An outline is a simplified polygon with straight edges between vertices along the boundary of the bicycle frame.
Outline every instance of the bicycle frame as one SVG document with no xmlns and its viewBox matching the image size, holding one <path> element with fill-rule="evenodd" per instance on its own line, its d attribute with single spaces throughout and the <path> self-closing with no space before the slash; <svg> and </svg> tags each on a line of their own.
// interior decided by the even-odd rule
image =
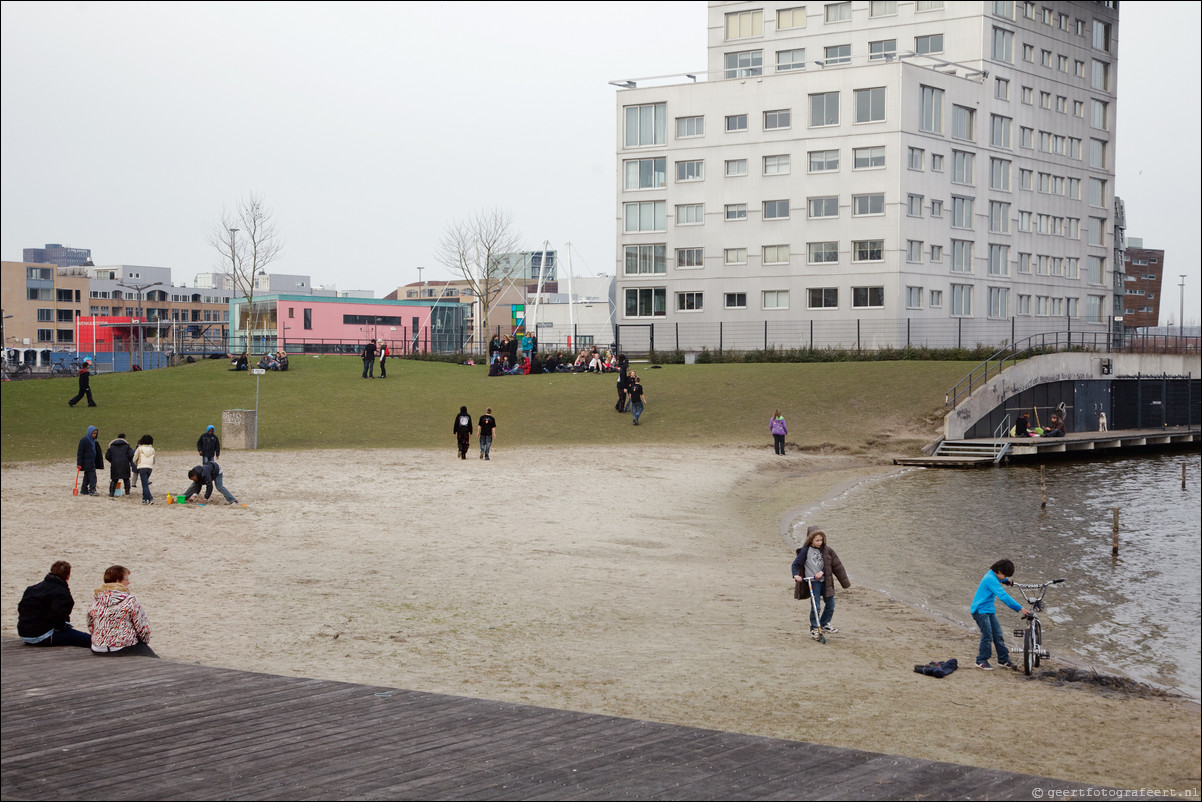
<svg viewBox="0 0 1202 802">
<path fill-rule="evenodd" d="M 1030 676 L 1034 668 L 1039 667 L 1041 659 L 1050 658 L 1050 653 L 1042 647 L 1042 625 L 1037 615 L 1043 608 L 1043 601 L 1048 587 L 1064 582 L 1063 577 L 1039 585 L 1011 583 L 1011 586 L 1017 588 L 1032 612 L 1022 615 L 1028 625 L 1023 629 L 1015 629 L 1013 634 L 1023 638 L 1023 670 L 1025 675 Z"/>
</svg>

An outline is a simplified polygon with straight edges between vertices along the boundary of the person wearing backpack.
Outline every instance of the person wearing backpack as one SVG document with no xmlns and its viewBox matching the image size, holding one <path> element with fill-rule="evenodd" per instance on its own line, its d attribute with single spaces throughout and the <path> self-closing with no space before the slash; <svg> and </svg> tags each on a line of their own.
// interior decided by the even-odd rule
<svg viewBox="0 0 1202 802">
<path fill-rule="evenodd" d="M 466 454 L 470 444 L 470 439 L 473 433 L 473 426 L 472 419 L 465 406 L 461 406 L 459 413 L 455 417 L 453 432 L 457 436 L 458 452 L 460 459 L 466 459 Z"/>
</svg>

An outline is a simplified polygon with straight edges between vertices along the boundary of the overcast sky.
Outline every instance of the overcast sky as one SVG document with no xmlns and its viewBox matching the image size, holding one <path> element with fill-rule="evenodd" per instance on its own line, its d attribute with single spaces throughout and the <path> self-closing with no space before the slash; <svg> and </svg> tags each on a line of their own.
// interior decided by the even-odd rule
<svg viewBox="0 0 1202 802">
<path fill-rule="evenodd" d="M 311 275 L 314 282 L 384 294 L 410 281 L 453 278 L 434 258 L 438 240 L 451 222 L 492 206 L 509 211 L 528 249 L 572 247 L 572 269 L 577 276 L 613 273 L 615 256 L 616 91 L 607 81 L 705 70 L 706 2 L 520 3 L 2 3 L 1 257 L 20 261 L 23 248 L 53 243 L 92 249 L 95 263 L 168 266 L 178 282 L 215 269 L 215 256 L 205 239 L 219 215 L 251 192 L 262 193 L 285 238 L 285 252 L 273 271 Z M 1167 252 L 1161 321 L 1177 320 L 1179 274 L 1186 273 L 1186 322 L 1199 322 L 1199 64 L 1196 57 L 1199 3 L 1124 3 L 1120 29 L 1116 192 L 1127 202 L 1129 234 Z"/>
</svg>

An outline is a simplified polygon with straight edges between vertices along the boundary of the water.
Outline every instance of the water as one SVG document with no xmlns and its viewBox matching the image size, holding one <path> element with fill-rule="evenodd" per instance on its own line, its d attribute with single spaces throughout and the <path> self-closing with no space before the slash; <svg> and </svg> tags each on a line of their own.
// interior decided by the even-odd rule
<svg viewBox="0 0 1202 802">
<path fill-rule="evenodd" d="M 1045 601 L 1045 647 L 1075 664 L 1177 690 L 1197 700 L 1202 696 L 1199 575 L 1202 571 L 1202 495 L 1199 491 L 1199 454 L 1173 454 L 1044 464 L 1048 498 L 1046 510 L 1040 507 L 1040 465 L 1023 465 L 977 470 L 915 469 L 889 478 L 869 481 L 808 511 L 794 526 L 793 539 L 801 544 L 807 524 L 821 524 L 853 579 L 877 587 L 899 599 L 975 629 L 967 608 L 982 576 L 992 563 L 1004 557 L 1016 563 L 1016 582 L 1033 584 L 1063 576 L 1068 581 L 1049 589 Z M 1120 555 L 1111 556 L 1113 508 L 1120 507 Z M 1021 626 L 1021 619 L 998 603 L 999 617 L 1007 631 Z M 1187 466 L 1186 490 L 1181 489 L 1182 464 Z"/>
</svg>

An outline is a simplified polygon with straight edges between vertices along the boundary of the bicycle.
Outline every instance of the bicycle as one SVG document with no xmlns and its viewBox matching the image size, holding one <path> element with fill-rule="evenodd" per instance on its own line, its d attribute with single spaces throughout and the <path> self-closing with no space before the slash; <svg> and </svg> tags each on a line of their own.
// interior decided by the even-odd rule
<svg viewBox="0 0 1202 802">
<path fill-rule="evenodd" d="M 52 375 L 57 377 L 60 376 L 74 376 L 78 374 L 78 367 L 73 367 L 66 363 L 53 363 L 52 368 Z"/>
<path fill-rule="evenodd" d="M 1023 673 L 1030 677 L 1034 668 L 1038 668 L 1042 659 L 1050 659 L 1050 653 L 1043 648 L 1042 626 L 1037 613 L 1043 609 L 1043 601 L 1047 588 L 1053 585 L 1063 583 L 1066 579 L 1060 578 L 1040 584 L 1021 584 L 1010 582 L 1011 585 L 1019 590 L 1031 612 L 1022 616 L 1027 622 L 1026 628 L 1013 630 L 1015 635 L 1022 638 L 1023 660 Z M 1038 596 L 1033 594 L 1038 590 Z"/>
</svg>

